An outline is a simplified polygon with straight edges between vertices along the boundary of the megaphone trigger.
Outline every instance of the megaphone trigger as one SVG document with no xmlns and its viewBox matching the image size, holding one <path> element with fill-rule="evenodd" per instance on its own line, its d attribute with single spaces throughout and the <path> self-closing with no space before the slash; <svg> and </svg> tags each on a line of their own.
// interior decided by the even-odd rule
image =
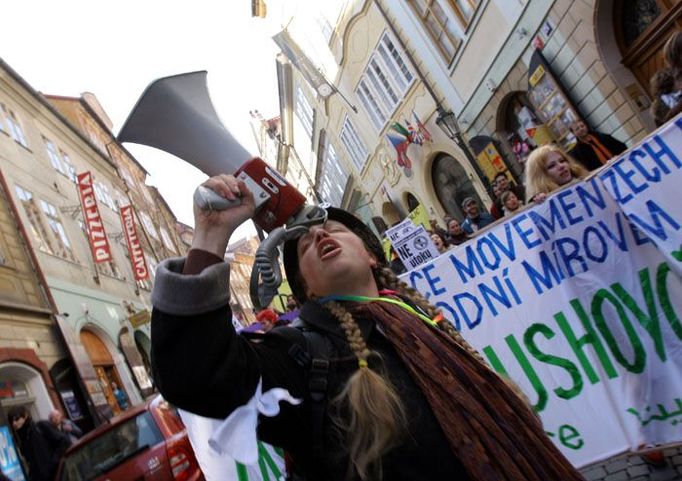
<svg viewBox="0 0 682 481">
<path fill-rule="evenodd" d="M 195 190 L 193 198 L 195 204 L 203 210 L 224 210 L 241 204 L 241 199 L 227 199 L 221 196 L 214 191 L 202 185 L 201 185 Z"/>
</svg>

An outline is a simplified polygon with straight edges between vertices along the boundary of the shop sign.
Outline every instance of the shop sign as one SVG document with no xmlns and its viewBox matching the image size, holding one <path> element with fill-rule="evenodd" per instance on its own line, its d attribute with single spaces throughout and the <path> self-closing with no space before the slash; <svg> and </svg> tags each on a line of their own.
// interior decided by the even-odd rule
<svg viewBox="0 0 682 481">
<path fill-rule="evenodd" d="M 531 87 L 535 87 L 539 81 L 543 76 L 545 74 L 545 70 L 543 65 L 539 65 L 537 68 L 530 77 L 529 80 Z"/>
<path fill-rule="evenodd" d="M 129 321 L 133 328 L 136 329 L 150 322 L 150 314 L 148 310 L 144 309 L 130 316 L 129 317 Z"/>
<path fill-rule="evenodd" d="M 95 263 L 110 262 L 112 258 L 110 249 L 103 222 L 100 215 L 92 182 L 92 176 L 90 172 L 85 172 L 77 175 L 77 182 L 84 218 L 86 230 L 89 240 Z"/>
<path fill-rule="evenodd" d="M 132 205 L 123 206 L 119 208 L 124 233 L 134 275 L 136 281 L 148 279 L 149 275 L 143 250 L 140 243 L 136 230 L 134 215 L 134 211 Z"/>
<path fill-rule="evenodd" d="M 12 481 L 25 481 L 25 479 L 17 451 L 15 447 L 13 438 L 11 434 L 8 426 L 0 426 L 0 471 Z"/>
<path fill-rule="evenodd" d="M 413 269 L 438 257 L 439 253 L 430 236 L 422 224 L 415 226 L 411 219 L 407 218 L 396 226 L 386 231 L 387 236 L 404 265 L 409 270 Z"/>
<path fill-rule="evenodd" d="M 69 418 L 74 421 L 84 418 L 80 406 L 76 397 L 73 391 L 69 390 L 64 391 L 60 391 L 60 395 L 63 401 L 67 411 Z"/>
<path fill-rule="evenodd" d="M 151 381 L 144 366 L 138 365 L 132 367 L 132 370 L 140 389 L 151 389 L 153 386 Z"/>
</svg>

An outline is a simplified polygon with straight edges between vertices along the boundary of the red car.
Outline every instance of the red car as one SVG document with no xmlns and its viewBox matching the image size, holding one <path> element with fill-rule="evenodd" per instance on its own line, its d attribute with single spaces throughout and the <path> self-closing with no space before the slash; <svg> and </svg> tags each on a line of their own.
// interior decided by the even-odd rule
<svg viewBox="0 0 682 481">
<path fill-rule="evenodd" d="M 159 396 L 140 405 L 127 410 L 104 425 L 87 434 L 67 450 L 61 462 L 56 480 L 61 481 L 206 481 L 199 467 L 184 426 L 175 409 Z"/>
</svg>

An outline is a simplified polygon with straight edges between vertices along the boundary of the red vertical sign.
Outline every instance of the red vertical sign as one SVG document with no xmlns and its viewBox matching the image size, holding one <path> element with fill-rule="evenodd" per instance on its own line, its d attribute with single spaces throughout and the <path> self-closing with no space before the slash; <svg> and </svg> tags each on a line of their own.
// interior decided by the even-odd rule
<svg viewBox="0 0 682 481">
<path fill-rule="evenodd" d="M 123 206 L 119 208 L 124 233 L 129 252 L 131 263 L 135 278 L 135 280 L 142 280 L 147 279 L 149 275 L 143 251 L 137 235 L 134 217 L 134 211 L 131 204 L 127 206 Z"/>
<path fill-rule="evenodd" d="M 92 177 L 90 172 L 85 172 L 77 175 L 77 180 L 79 192 L 85 223 L 86 229 L 89 239 L 92 252 L 96 263 L 108 262 L 112 260 L 110 248 L 106 235 L 103 223 L 101 219 L 92 183 Z"/>
</svg>

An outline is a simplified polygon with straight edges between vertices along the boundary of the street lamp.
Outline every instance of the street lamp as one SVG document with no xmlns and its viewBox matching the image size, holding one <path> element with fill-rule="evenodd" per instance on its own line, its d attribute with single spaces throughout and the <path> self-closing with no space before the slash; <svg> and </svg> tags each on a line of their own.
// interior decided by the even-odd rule
<svg viewBox="0 0 682 481">
<path fill-rule="evenodd" d="M 447 137 L 454 141 L 457 145 L 464 153 L 467 159 L 472 166 L 481 181 L 487 186 L 486 178 L 480 168 L 476 159 L 469 148 L 461 134 L 456 116 L 451 110 L 447 110 L 442 106 L 438 104 L 437 109 L 438 114 L 435 121 L 436 125 L 444 132 Z"/>
</svg>

